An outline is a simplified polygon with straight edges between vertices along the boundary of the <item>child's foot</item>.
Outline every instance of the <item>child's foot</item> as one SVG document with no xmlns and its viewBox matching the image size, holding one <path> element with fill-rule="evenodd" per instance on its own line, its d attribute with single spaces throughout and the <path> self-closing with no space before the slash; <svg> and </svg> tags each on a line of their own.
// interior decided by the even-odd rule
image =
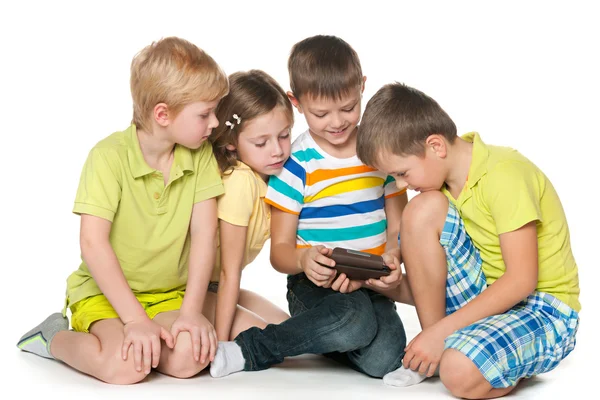
<svg viewBox="0 0 600 400">
<path fill-rule="evenodd" d="M 210 371 L 210 375 L 215 378 L 223 377 L 233 373 L 242 371 L 244 367 L 245 362 L 241 348 L 236 342 L 219 342 L 217 351 L 215 355 L 214 361 L 211 362 Z"/>
<path fill-rule="evenodd" d="M 426 375 L 422 375 L 415 371 L 409 369 L 405 369 L 402 365 L 401 367 L 385 375 L 383 378 L 384 383 L 387 385 L 399 387 L 405 387 L 414 385 L 419 383 L 426 379 Z"/>
<path fill-rule="evenodd" d="M 53 313 L 40 324 L 22 336 L 16 346 L 20 349 L 46 358 L 55 359 L 50 352 L 50 343 L 56 333 L 63 330 L 68 330 L 69 326 L 68 319 L 60 313 Z"/>
</svg>

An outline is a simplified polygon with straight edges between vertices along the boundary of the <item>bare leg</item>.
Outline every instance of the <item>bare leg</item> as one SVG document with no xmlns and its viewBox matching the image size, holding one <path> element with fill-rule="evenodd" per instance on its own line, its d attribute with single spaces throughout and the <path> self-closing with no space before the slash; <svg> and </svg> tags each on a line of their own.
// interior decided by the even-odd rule
<svg viewBox="0 0 600 400">
<path fill-rule="evenodd" d="M 134 364 L 133 348 L 130 348 L 128 359 L 124 361 L 121 356 L 121 350 L 124 338 L 123 325 L 119 319 L 108 319 L 95 322 L 90 329 L 90 333 L 85 333 L 70 331 L 61 331 L 57 333 L 51 343 L 51 353 L 55 358 L 84 373 L 93 376 L 102 381 L 113 384 L 131 384 L 136 383 L 144 379 L 146 375 L 143 371 L 136 371 Z"/>
<path fill-rule="evenodd" d="M 191 336 L 189 332 L 180 332 L 176 340 L 175 348 L 171 349 L 162 342 L 160 360 L 157 369 L 161 373 L 178 378 L 188 378 L 197 374 L 201 371 L 209 364 L 210 360 L 207 359 L 204 363 L 195 360 L 193 354 Z M 153 320 L 170 331 L 173 324 L 179 315 L 179 310 L 158 313 Z"/>
<path fill-rule="evenodd" d="M 240 333 L 252 327 L 264 328 L 269 322 L 251 310 L 250 310 L 238 305 L 234 318 L 230 336 L 230 340 L 232 340 Z M 216 293 L 208 292 L 206 296 L 204 310 L 204 314 L 210 322 L 214 324 L 215 318 L 217 297 Z M 240 293 L 240 299 L 243 292 L 249 292 L 242 290 Z M 286 315 L 286 319 L 290 317 Z M 277 308 L 274 304 L 273 307 Z"/>
<path fill-rule="evenodd" d="M 440 377 L 443 383 L 450 392 L 455 396 L 460 398 L 475 399 L 487 399 L 501 397 L 509 393 L 517 387 L 517 385 L 505 388 L 493 388 L 481 373 L 472 361 L 459 351 L 452 349 L 446 349 L 443 354 L 440 365 Z"/>
<path fill-rule="evenodd" d="M 239 305 L 259 316 L 270 324 L 279 324 L 291 317 L 288 314 L 270 301 L 256 293 L 245 289 L 241 289 L 240 292 L 238 301 Z"/>
<path fill-rule="evenodd" d="M 193 355 L 191 337 L 188 332 L 181 332 L 177 338 L 175 348 L 171 349 L 165 346 L 161 346 L 161 357 L 157 370 L 164 374 L 179 378 L 188 378 L 193 376 L 204 370 L 210 361 L 203 363 L 194 360 Z M 266 321 L 255 314 L 243 308 L 238 306 L 234 319 L 232 329 L 231 340 L 241 332 L 255 326 L 263 328 L 267 325 Z M 155 316 L 154 321 L 170 331 L 173 324 L 179 315 L 179 310 L 160 313 Z M 203 312 L 209 321 L 214 324 L 217 296 L 211 292 L 207 292 Z"/>
<path fill-rule="evenodd" d="M 441 192 L 426 192 L 417 196 L 410 201 L 403 212 L 401 230 L 401 249 L 408 280 L 415 303 L 417 312 L 421 326 L 424 329 L 434 324 L 445 317 L 446 303 L 446 289 L 447 271 L 446 254 L 439 241 L 444 225 L 448 210 L 448 200 Z"/>
<path fill-rule="evenodd" d="M 446 253 L 440 243 L 440 238 L 448 211 L 448 200 L 441 192 L 425 192 L 412 199 L 403 211 L 401 229 L 401 250 L 410 292 L 400 287 L 400 293 L 404 294 L 400 300 L 405 303 L 414 301 L 421 326 L 424 329 L 434 324 L 446 316 L 446 292 L 447 270 Z M 385 375 L 383 379 L 385 384 L 403 387 L 417 384 L 424 380 L 426 376 L 402 367 Z"/>
</svg>

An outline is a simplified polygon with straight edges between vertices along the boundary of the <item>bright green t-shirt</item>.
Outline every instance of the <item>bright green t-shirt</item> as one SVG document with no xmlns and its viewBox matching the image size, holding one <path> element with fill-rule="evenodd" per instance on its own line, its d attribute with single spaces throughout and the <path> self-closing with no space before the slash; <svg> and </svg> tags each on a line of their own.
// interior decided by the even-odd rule
<svg viewBox="0 0 600 400">
<path fill-rule="evenodd" d="M 167 186 L 161 171 L 154 170 L 144 161 L 134 124 L 127 129 L 113 134 L 101 141 L 90 151 L 82 172 L 73 210 L 75 214 L 88 214 L 103 218 L 112 222 L 109 240 L 131 289 L 135 293 L 152 293 L 185 289 L 187 279 L 190 247 L 189 227 L 193 204 L 221 195 L 224 191 L 217 164 L 208 141 L 196 150 L 191 150 L 182 146 L 176 145 Z M 82 262 L 78 270 L 71 274 L 67 281 L 67 298 L 69 304 L 102 293 L 91 276 L 86 263 Z"/>
<path fill-rule="evenodd" d="M 552 184 L 540 169 L 518 152 L 511 148 L 487 145 L 483 143 L 477 133 L 472 132 L 463 136 L 464 141 L 473 142 L 472 160 L 466 185 L 456 201 L 445 188 L 444 193 L 456 206 L 465 224 L 465 229 L 480 252 L 483 263 L 483 270 L 489 286 L 506 271 L 500 247 L 499 235 L 516 230 L 532 221 L 536 221 L 538 241 L 538 251 L 539 267 L 537 291 L 549 293 L 568 305 L 576 311 L 580 311 L 578 270 L 571 249 L 569 229 L 564 211 L 559 198 Z"/>
</svg>

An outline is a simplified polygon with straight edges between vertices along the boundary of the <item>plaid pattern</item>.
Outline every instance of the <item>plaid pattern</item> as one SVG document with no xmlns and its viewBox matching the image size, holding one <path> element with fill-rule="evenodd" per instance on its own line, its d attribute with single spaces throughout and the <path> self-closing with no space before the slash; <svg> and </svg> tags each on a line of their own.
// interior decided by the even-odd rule
<svg viewBox="0 0 600 400">
<path fill-rule="evenodd" d="M 446 256 L 448 273 L 446 287 L 446 314 L 448 315 L 456 311 L 465 305 L 472 299 L 481 293 L 487 287 L 485 275 L 483 274 L 482 263 L 479 252 L 467 234 L 462 220 L 455 206 L 450 202 L 448 212 L 440 239 L 440 243 L 445 250 Z"/>
<path fill-rule="evenodd" d="M 575 337 L 579 322 L 578 313 L 548 293 L 535 292 L 503 314 L 487 317 L 450 335 L 445 342 L 445 348 L 456 349 L 472 360 L 486 379 L 495 388 L 514 386 L 519 379 L 529 377 L 552 370 L 574 349 L 576 341 Z M 485 277 L 482 272 L 480 256 L 467 234 L 456 208 L 451 203 L 440 242 L 446 251 L 448 271 L 447 289 L 447 314 L 454 312 L 483 291 L 486 286 Z"/>
</svg>

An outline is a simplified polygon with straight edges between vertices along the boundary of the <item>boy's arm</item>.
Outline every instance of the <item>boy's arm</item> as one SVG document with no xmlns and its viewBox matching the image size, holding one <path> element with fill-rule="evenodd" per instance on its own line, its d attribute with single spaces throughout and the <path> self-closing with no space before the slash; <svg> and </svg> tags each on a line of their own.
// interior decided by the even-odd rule
<svg viewBox="0 0 600 400">
<path fill-rule="evenodd" d="M 239 294 L 243 259 L 246 244 L 247 226 L 242 226 L 234 225 L 223 220 L 219 220 L 220 243 L 221 257 L 221 268 L 219 288 L 217 296 L 217 301 L 215 319 L 215 327 L 219 341 L 229 341 L 232 326 L 239 298 Z"/>
<path fill-rule="evenodd" d="M 192 211 L 190 226 L 190 234 L 191 238 L 188 273 L 188 277 L 185 294 L 179 315 L 171 327 L 171 332 L 176 341 L 180 332 L 185 331 L 189 332 L 192 343 L 192 355 L 196 361 L 204 362 L 208 358 L 212 361 L 216 352 L 217 344 L 216 333 L 213 326 L 204 316 L 202 312 L 210 278 L 215 263 L 216 247 L 217 213 L 217 206 L 216 199 L 212 197 L 194 204 Z"/>
<path fill-rule="evenodd" d="M 112 223 L 108 220 L 88 214 L 81 214 L 80 242 L 82 258 L 86 263 L 91 275 L 101 291 L 108 300 L 119 316 L 124 326 L 124 338 L 121 350 L 121 356 L 125 361 L 129 356 L 129 349 L 133 346 L 134 364 L 138 371 L 144 370 L 149 373 L 151 367 L 157 367 L 160 359 L 161 345 L 160 339 L 164 339 L 168 347 L 173 348 L 174 344 L 174 338 L 167 330 L 150 319 L 132 291 L 124 275 L 118 260 L 109 240 Z"/>
<path fill-rule="evenodd" d="M 81 214 L 80 243 L 82 256 L 94 280 L 103 294 L 108 300 L 119 316 L 124 325 L 135 320 L 142 320 L 149 319 L 145 311 L 133 293 L 124 275 L 118 260 L 109 240 L 112 223 L 108 220 L 88 214 Z"/>
<path fill-rule="evenodd" d="M 408 344 L 403 362 L 406 368 L 418 369 L 421 374 L 432 375 L 439 364 L 444 348 L 444 339 L 454 332 L 484 318 L 503 313 L 524 299 L 536 289 L 538 276 L 538 249 L 536 221 L 532 221 L 516 230 L 499 235 L 502 255 L 507 269 L 504 274 L 484 291 L 460 309 L 430 326 L 423 326 L 423 331 Z"/>
<path fill-rule="evenodd" d="M 271 248 L 270 257 L 273 267 L 278 271 L 290 275 L 294 275 L 304 271 L 309 279 L 319 286 L 324 286 L 331 285 L 331 280 L 335 275 L 335 270 L 318 265 L 317 262 L 333 266 L 334 262 L 326 256 L 331 255 L 331 250 L 322 246 L 316 246 L 308 248 L 296 249 L 296 235 L 298 224 L 298 215 L 282 211 L 272 206 L 271 211 Z"/>
<path fill-rule="evenodd" d="M 464 307 L 447 317 L 441 321 L 445 331 L 451 333 L 483 318 L 503 313 L 530 295 L 536 289 L 538 278 L 538 249 L 536 221 L 532 221 L 515 231 L 504 233 L 499 236 L 502 255 L 506 266 L 506 272 L 484 291 Z"/>
<path fill-rule="evenodd" d="M 216 252 L 217 216 L 217 203 L 215 198 L 210 198 L 193 205 L 190 227 L 191 243 L 190 249 L 188 279 L 185 294 L 181 310 L 182 313 L 192 313 L 201 314 L 203 309 L 204 302 L 211 274 L 214 267 Z"/>
<path fill-rule="evenodd" d="M 402 193 L 385 199 L 385 211 L 387 222 L 387 227 L 386 234 L 387 238 L 386 247 L 386 252 L 394 249 L 398 249 L 398 251 L 394 253 L 401 262 L 401 258 L 398 243 L 398 237 L 400 230 L 402 213 L 408 201 L 406 190 Z"/>
<path fill-rule="evenodd" d="M 400 230 L 402 213 L 408 201 L 406 190 L 402 193 L 385 199 L 385 208 L 387 223 L 387 232 L 386 253 L 384 257 L 386 264 L 392 268 L 392 272 L 389 276 L 378 279 L 369 279 L 366 286 L 398 302 L 414 305 L 410 288 L 400 266 L 402 259 L 400 249 L 398 245 L 398 237 Z"/>
</svg>

